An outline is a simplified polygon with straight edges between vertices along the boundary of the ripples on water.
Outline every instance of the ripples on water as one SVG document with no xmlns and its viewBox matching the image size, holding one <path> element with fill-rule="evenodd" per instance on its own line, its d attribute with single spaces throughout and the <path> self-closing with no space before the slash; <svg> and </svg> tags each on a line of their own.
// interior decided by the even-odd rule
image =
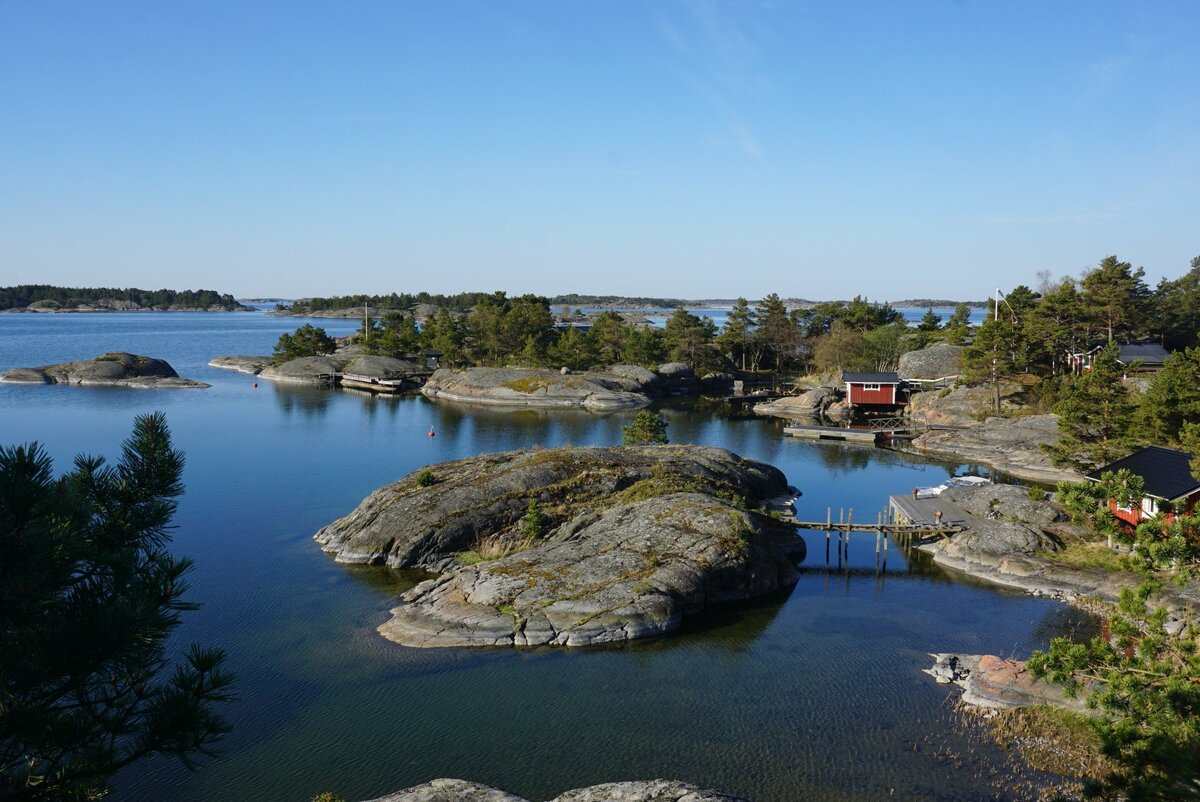
<svg viewBox="0 0 1200 802">
<path fill-rule="evenodd" d="M 76 359 L 119 348 L 168 359 L 182 375 L 214 384 L 209 391 L 0 386 L 0 443 L 40 439 L 63 471 L 78 451 L 116 455 L 136 413 L 163 409 L 188 460 L 174 548 L 195 559 L 190 597 L 206 606 L 188 617 L 176 641 L 221 645 L 239 676 L 240 701 L 227 710 L 235 729 L 225 743 L 228 758 L 191 775 L 169 760 L 150 761 L 121 774 L 114 800 L 306 800 L 323 789 L 357 800 L 442 776 L 470 778 L 540 800 L 572 787 L 614 780 L 671 777 L 769 802 L 803 799 L 1005 799 L 1020 794 L 995 788 L 987 772 L 1005 761 L 999 751 L 962 736 L 951 692 L 920 673 L 932 651 L 988 652 L 1020 656 L 1084 622 L 1064 606 L 950 577 L 921 558 L 908 562 L 893 543 L 886 573 L 876 576 L 873 536 L 853 538 L 848 572 L 825 571 L 823 535 L 810 536 L 810 555 L 792 591 L 692 621 L 676 636 L 614 648 L 586 650 L 413 650 L 387 643 L 374 633 L 395 597 L 420 575 L 333 564 L 310 540 L 316 529 L 353 508 L 370 491 L 424 465 L 486 452 L 543 445 L 616 443 L 631 414 L 478 410 L 431 403 L 420 397 L 376 398 L 338 391 L 279 387 L 205 364 L 218 353 L 268 353 L 278 334 L 304 322 L 249 314 L 0 315 L 0 369 Z M 938 483 L 960 468 L 855 445 L 784 440 L 779 422 L 725 417 L 723 409 L 674 402 L 663 406 L 673 441 L 718 445 L 775 464 L 805 493 L 797 504 L 801 517 L 821 519 L 831 504 L 872 519 L 890 493 Z M 331 335 L 349 333 L 356 323 L 323 320 Z"/>
</svg>

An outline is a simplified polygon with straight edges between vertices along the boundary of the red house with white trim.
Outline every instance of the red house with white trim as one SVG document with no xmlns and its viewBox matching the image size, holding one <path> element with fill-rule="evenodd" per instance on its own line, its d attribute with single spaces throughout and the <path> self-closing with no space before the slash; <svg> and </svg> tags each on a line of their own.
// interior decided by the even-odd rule
<svg viewBox="0 0 1200 802">
<path fill-rule="evenodd" d="M 843 372 L 842 377 L 845 393 L 845 404 L 850 407 L 884 408 L 901 406 L 905 403 L 900 394 L 900 380 L 897 373 L 861 373 Z"/>
<path fill-rule="evenodd" d="M 1099 482 L 1104 473 L 1125 469 L 1143 479 L 1143 497 L 1139 505 L 1126 507 L 1119 504 L 1116 499 L 1109 499 L 1108 505 L 1118 519 L 1133 527 L 1161 512 L 1169 521 L 1176 513 L 1191 515 L 1200 501 L 1200 482 L 1192 475 L 1190 464 L 1193 454 L 1159 446 L 1148 446 L 1133 454 L 1102 467 L 1086 475 L 1087 480 Z"/>
</svg>

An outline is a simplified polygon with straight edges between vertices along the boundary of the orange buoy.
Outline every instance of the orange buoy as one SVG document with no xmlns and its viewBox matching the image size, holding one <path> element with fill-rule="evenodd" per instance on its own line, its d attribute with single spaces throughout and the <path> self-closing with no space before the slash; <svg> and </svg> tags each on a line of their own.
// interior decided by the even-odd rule
<svg viewBox="0 0 1200 802">
<path fill-rule="evenodd" d="M 428 437 L 432 438 L 436 436 L 434 429 L 433 430 L 432 426 L 428 433 Z"/>
</svg>

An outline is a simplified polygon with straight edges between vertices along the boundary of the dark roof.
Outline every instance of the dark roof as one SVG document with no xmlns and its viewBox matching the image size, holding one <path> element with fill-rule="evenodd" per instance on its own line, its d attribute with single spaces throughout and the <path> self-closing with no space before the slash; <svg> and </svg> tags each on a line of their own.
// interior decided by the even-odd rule
<svg viewBox="0 0 1200 802">
<path fill-rule="evenodd" d="M 1142 344 L 1123 344 L 1119 346 L 1119 361 L 1126 364 L 1138 360 L 1148 365 L 1164 365 L 1170 355 L 1168 351 L 1159 344 L 1151 343 Z"/>
<path fill-rule="evenodd" d="M 1192 475 L 1189 463 L 1193 455 L 1187 452 L 1156 446 L 1149 446 L 1131 455 L 1104 466 L 1088 474 L 1086 478 L 1099 481 L 1102 473 L 1124 469 L 1143 478 L 1145 495 L 1171 500 L 1189 495 L 1200 488 L 1200 483 Z"/>
<path fill-rule="evenodd" d="M 881 373 L 865 372 L 843 372 L 842 377 L 843 383 L 868 383 L 891 384 L 899 384 L 900 380 L 896 372 Z"/>
</svg>

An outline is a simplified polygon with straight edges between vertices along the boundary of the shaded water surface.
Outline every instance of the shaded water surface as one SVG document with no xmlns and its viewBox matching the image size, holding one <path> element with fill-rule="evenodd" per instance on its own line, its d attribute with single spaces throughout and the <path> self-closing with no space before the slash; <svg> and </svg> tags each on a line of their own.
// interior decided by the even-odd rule
<svg viewBox="0 0 1200 802">
<path fill-rule="evenodd" d="M 86 357 L 118 348 L 168 359 L 184 376 L 213 383 L 211 390 L 153 391 L 0 385 L 0 443 L 40 439 L 63 471 L 78 451 L 116 455 L 136 413 L 163 410 L 188 461 L 173 548 L 195 559 L 190 597 L 206 604 L 182 626 L 177 645 L 193 641 L 223 646 L 239 679 L 240 700 L 226 711 L 235 729 L 225 742 L 227 757 L 192 775 L 166 759 L 151 761 L 122 773 L 114 800 L 305 800 L 324 789 L 358 800 L 442 776 L 470 778 L 540 800 L 570 788 L 611 780 L 671 777 L 761 800 L 906 798 L 925 799 L 1007 798 L 985 774 L 1000 756 L 976 744 L 966 764 L 945 758 L 946 750 L 966 751 L 955 732 L 950 693 L 921 674 L 929 652 L 956 650 L 1022 656 L 1080 622 L 1063 606 L 955 579 L 892 546 L 886 572 L 876 575 L 873 537 L 852 540 L 847 572 L 824 569 L 824 535 L 813 535 L 800 582 L 792 591 L 690 622 L 675 636 L 606 650 L 412 650 L 388 643 L 373 633 L 397 595 L 421 575 L 333 564 L 310 539 L 318 528 L 353 508 L 370 491 L 426 464 L 485 452 L 542 445 L 617 443 L 630 414 L 508 412 L 435 404 L 419 397 L 377 398 L 330 390 L 288 389 L 205 365 L 217 353 L 268 353 L 278 334 L 305 321 L 257 314 L 0 315 L 0 369 Z M 855 445 L 785 441 L 779 422 L 727 417 L 720 407 L 679 403 L 664 406 L 673 441 L 718 445 L 779 466 L 802 491 L 799 515 L 822 520 L 830 504 L 873 520 L 890 493 L 939 483 L 957 468 Z M 334 334 L 348 333 L 356 324 L 317 320 Z"/>
</svg>

